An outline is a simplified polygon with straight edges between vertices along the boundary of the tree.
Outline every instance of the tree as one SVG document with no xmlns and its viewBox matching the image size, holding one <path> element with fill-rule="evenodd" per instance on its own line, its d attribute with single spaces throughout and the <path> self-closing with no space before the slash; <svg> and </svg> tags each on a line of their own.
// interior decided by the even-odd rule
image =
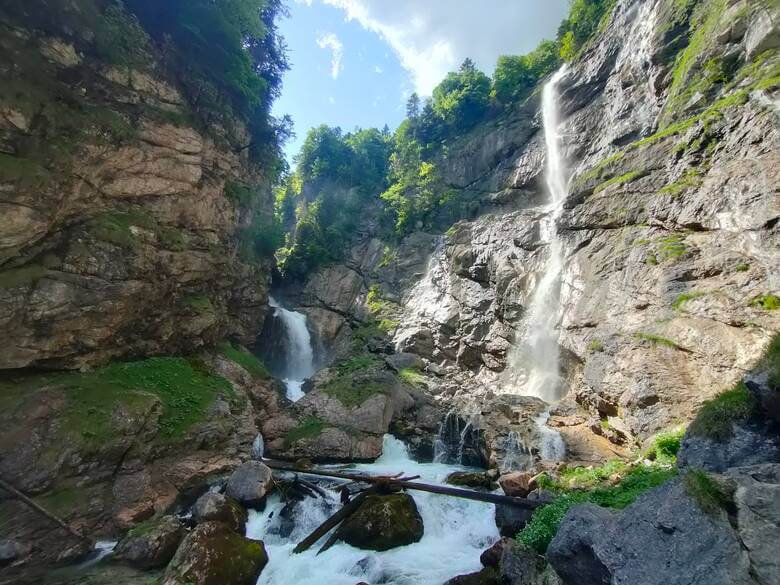
<svg viewBox="0 0 780 585">
<path fill-rule="evenodd" d="M 450 128 L 461 131 L 469 129 L 483 117 L 488 108 L 491 83 L 489 78 L 482 72 L 478 70 L 472 60 L 466 59 L 461 66 L 458 72 L 450 72 L 440 84 L 433 91 L 432 109 L 445 123 Z"/>
<path fill-rule="evenodd" d="M 534 51 L 523 56 L 500 56 L 494 73 L 492 94 L 495 99 L 504 105 L 515 103 L 530 95 L 539 80 L 553 71 L 560 65 L 560 58 L 557 44 L 552 41 L 542 41 Z"/>
<path fill-rule="evenodd" d="M 406 117 L 409 119 L 415 119 L 419 116 L 420 110 L 421 101 L 419 96 L 416 92 L 411 94 L 406 104 Z"/>
</svg>

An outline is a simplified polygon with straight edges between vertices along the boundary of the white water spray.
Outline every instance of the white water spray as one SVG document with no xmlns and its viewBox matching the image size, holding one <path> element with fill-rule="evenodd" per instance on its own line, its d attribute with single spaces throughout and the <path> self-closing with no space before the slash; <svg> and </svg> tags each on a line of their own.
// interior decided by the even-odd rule
<svg viewBox="0 0 780 585">
<path fill-rule="evenodd" d="M 305 396 L 302 390 L 303 382 L 314 373 L 313 354 L 310 335 L 306 322 L 306 316 L 299 312 L 291 311 L 280 306 L 274 298 L 269 296 L 269 305 L 274 308 L 274 314 L 282 322 L 285 332 L 286 371 L 283 375 L 283 381 L 286 387 L 287 398 L 294 402 Z"/>
<path fill-rule="evenodd" d="M 540 223 L 540 237 L 547 245 L 548 257 L 545 269 L 536 287 L 529 306 L 527 318 L 524 323 L 522 341 L 514 352 L 515 369 L 524 374 L 523 394 L 539 397 L 547 402 L 552 402 L 561 398 L 562 387 L 559 372 L 560 358 L 556 327 L 559 317 L 561 278 L 563 267 L 563 247 L 557 233 L 558 223 L 567 194 L 568 175 L 562 150 L 556 86 L 567 70 L 565 64 L 542 89 L 542 113 L 547 160 L 545 178 L 549 200 L 544 210 L 545 214 Z"/>
<path fill-rule="evenodd" d="M 260 576 L 257 585 L 353 585 L 360 582 L 394 585 L 438 585 L 457 575 L 480 570 L 479 554 L 498 539 L 498 531 L 494 522 L 493 505 L 421 492 L 410 491 L 424 522 L 424 535 L 418 543 L 381 552 L 364 551 L 340 542 L 318 556 L 318 544 L 302 554 L 292 554 L 293 546 L 340 507 L 335 496 L 325 503 L 322 499 L 308 498 L 301 502 L 297 511 L 295 528 L 286 538 L 279 535 L 279 517 L 283 504 L 276 496 L 272 498 L 263 512 L 250 511 L 246 536 L 264 541 L 270 560 Z M 391 475 L 400 472 L 421 476 L 421 481 L 440 485 L 449 473 L 464 467 L 431 463 L 423 464 L 411 460 L 404 443 L 386 434 L 383 445 L 383 454 L 374 464 L 354 465 L 354 470 L 371 474 Z"/>
</svg>

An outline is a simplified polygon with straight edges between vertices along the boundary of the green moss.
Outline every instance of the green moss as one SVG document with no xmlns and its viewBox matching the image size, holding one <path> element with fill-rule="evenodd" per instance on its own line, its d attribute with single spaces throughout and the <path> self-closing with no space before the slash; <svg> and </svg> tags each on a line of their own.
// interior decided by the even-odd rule
<svg viewBox="0 0 780 585">
<path fill-rule="evenodd" d="M 269 372 L 264 364 L 254 355 L 243 348 L 238 348 L 228 341 L 226 341 L 218 345 L 218 350 L 223 356 L 237 364 L 243 368 L 253 376 L 258 379 L 265 380 L 271 377 Z"/>
<path fill-rule="evenodd" d="M 406 383 L 416 388 L 423 388 L 425 385 L 425 377 L 415 368 L 404 368 L 398 372 L 398 377 Z"/>
<path fill-rule="evenodd" d="M 689 301 L 705 296 L 707 293 L 700 291 L 692 291 L 690 292 L 682 293 L 675 298 L 671 305 L 674 310 L 682 310 L 683 306 Z"/>
<path fill-rule="evenodd" d="M 239 207 L 245 208 L 250 206 L 257 196 L 257 190 L 249 185 L 232 181 L 226 181 L 224 193 L 226 197 Z"/>
<path fill-rule="evenodd" d="M 297 427 L 287 432 L 284 436 L 284 444 L 288 447 L 303 439 L 313 438 L 319 436 L 323 430 L 328 426 L 323 420 L 313 416 L 311 416 L 306 419 Z"/>
<path fill-rule="evenodd" d="M 729 511 L 733 506 L 733 494 L 729 494 L 722 486 L 703 470 L 694 469 L 687 472 L 683 478 L 683 485 L 686 492 L 704 512 L 711 514 L 716 513 L 721 510 Z"/>
<path fill-rule="evenodd" d="M 760 308 L 769 311 L 780 309 L 780 298 L 773 294 L 763 294 L 765 295 L 760 295 L 754 298 L 750 301 L 750 306 Z"/>
<path fill-rule="evenodd" d="M 607 508 L 622 509 L 634 502 L 641 494 L 662 484 L 676 475 L 676 468 L 640 465 L 630 466 L 617 460 L 598 468 L 577 468 L 563 471 L 560 482 L 547 480 L 540 482 L 544 488 L 557 494 L 555 501 L 534 511 L 530 521 L 516 537 L 519 542 L 541 554 L 545 553 L 550 542 L 555 535 L 562 520 L 568 510 L 575 505 L 588 502 Z M 617 485 L 611 485 L 616 475 L 621 477 Z"/>
<path fill-rule="evenodd" d="M 594 188 L 593 195 L 597 194 L 610 186 L 626 184 L 648 175 L 648 171 L 640 170 L 634 170 L 626 173 L 622 175 L 611 178 L 601 183 Z"/>
<path fill-rule="evenodd" d="M 381 319 L 378 325 L 379 330 L 385 333 L 390 333 L 394 331 L 399 327 L 400 321 L 396 319 L 391 319 L 385 318 Z"/>
<path fill-rule="evenodd" d="M 323 388 L 325 393 L 341 402 L 345 406 L 351 408 L 359 406 L 372 397 L 383 392 L 386 388 L 379 382 L 371 379 L 365 380 L 356 380 L 349 376 L 339 376 L 326 384 Z"/>
<path fill-rule="evenodd" d="M 188 244 L 188 238 L 186 234 L 183 230 L 176 227 L 168 226 L 160 226 L 158 229 L 158 235 L 160 243 L 167 249 L 173 251 L 182 251 L 186 249 Z"/>
<path fill-rule="evenodd" d="M 344 375 L 359 372 L 363 372 L 377 367 L 381 365 L 381 361 L 374 356 L 367 354 L 355 356 L 335 366 L 336 369 L 339 375 Z"/>
<path fill-rule="evenodd" d="M 8 181 L 20 183 L 24 186 L 31 187 L 45 183 L 50 179 L 49 171 L 38 162 L 32 159 L 14 156 L 6 154 L 0 153 L 0 182 Z"/>
<path fill-rule="evenodd" d="M 750 266 L 748 263 L 740 263 L 735 266 L 735 271 L 738 272 L 745 272 L 749 270 Z"/>
<path fill-rule="evenodd" d="M 744 422 L 750 419 L 756 411 L 758 402 L 742 380 L 733 389 L 722 392 L 702 405 L 689 427 L 689 432 L 693 435 L 705 437 L 718 441 L 724 441 L 732 435 L 734 423 Z"/>
<path fill-rule="evenodd" d="M 777 333 L 772 339 L 761 361 L 761 367 L 767 371 L 767 384 L 774 390 L 780 392 L 780 333 Z"/>
<path fill-rule="evenodd" d="M 657 239 L 656 242 L 658 246 L 657 255 L 658 261 L 662 262 L 670 260 L 674 260 L 686 254 L 688 250 L 688 248 L 684 241 L 685 236 L 680 234 L 670 234 L 672 235 Z"/>
<path fill-rule="evenodd" d="M 124 211 L 110 211 L 99 214 L 88 222 L 88 228 L 91 233 L 100 240 L 108 242 L 129 250 L 135 249 L 140 246 L 140 242 L 133 230 L 137 228 L 154 232 L 157 228 L 157 224 L 153 217 L 147 212 L 135 209 L 129 209 Z"/>
<path fill-rule="evenodd" d="M 685 431 L 684 426 L 679 428 L 657 434 L 653 440 L 652 444 L 644 454 L 645 458 L 662 464 L 671 465 L 676 464 L 677 456 Z"/>
<path fill-rule="evenodd" d="M 0 290 L 5 289 L 10 289 L 28 285 L 33 283 L 44 277 L 47 271 L 45 267 L 41 265 L 34 264 L 23 267 L 0 272 Z"/>
<path fill-rule="evenodd" d="M 698 188 L 701 184 L 703 179 L 701 170 L 696 168 L 692 168 L 685 171 L 681 178 L 661 188 L 660 193 L 671 195 L 672 197 L 676 197 L 688 190 Z"/>
<path fill-rule="evenodd" d="M 211 314 L 215 313 L 215 308 L 210 298 L 204 295 L 193 295 L 185 298 L 184 301 L 187 305 L 200 314 Z"/>
<path fill-rule="evenodd" d="M 634 336 L 640 340 L 649 342 L 652 346 L 659 346 L 657 345 L 679 350 L 684 350 L 684 348 L 674 341 L 654 334 L 643 332 L 639 332 Z"/>
<path fill-rule="evenodd" d="M 396 252 L 389 246 L 385 246 L 383 250 L 383 254 L 378 266 L 380 268 L 384 268 L 388 266 L 396 260 Z"/>
</svg>

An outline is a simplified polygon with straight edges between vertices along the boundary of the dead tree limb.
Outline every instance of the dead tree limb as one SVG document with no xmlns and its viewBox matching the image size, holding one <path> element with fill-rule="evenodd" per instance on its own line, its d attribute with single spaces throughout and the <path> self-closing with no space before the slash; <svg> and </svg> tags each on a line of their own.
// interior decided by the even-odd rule
<svg viewBox="0 0 780 585">
<path fill-rule="evenodd" d="M 367 490 L 361 493 L 327 519 L 318 527 L 295 547 L 293 553 L 300 553 L 306 551 L 322 537 L 355 512 L 368 495 L 374 492 Z"/>
</svg>

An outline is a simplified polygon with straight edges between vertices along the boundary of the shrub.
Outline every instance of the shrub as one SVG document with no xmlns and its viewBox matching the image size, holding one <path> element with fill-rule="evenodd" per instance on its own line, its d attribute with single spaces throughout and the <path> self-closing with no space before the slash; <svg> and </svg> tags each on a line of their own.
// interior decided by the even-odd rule
<svg viewBox="0 0 780 585">
<path fill-rule="evenodd" d="M 756 411 L 757 401 L 744 382 L 740 381 L 733 389 L 722 392 L 710 400 L 704 403 L 689 427 L 689 432 L 693 435 L 705 437 L 719 441 L 723 441 L 731 436 L 734 423 L 747 421 Z"/>
<path fill-rule="evenodd" d="M 671 465 L 676 463 L 677 456 L 685 431 L 685 427 L 659 433 L 655 438 L 651 446 L 645 454 L 646 458 L 662 464 L 667 464 Z"/>
<path fill-rule="evenodd" d="M 425 377 L 417 369 L 413 368 L 404 368 L 398 372 L 398 377 L 405 382 L 410 385 L 416 388 L 420 388 L 424 387 Z"/>
<path fill-rule="evenodd" d="M 765 295 L 760 295 L 751 300 L 750 305 L 759 308 L 769 311 L 780 309 L 780 298 L 773 294 L 763 294 Z"/>
<path fill-rule="evenodd" d="M 598 339 L 593 339 L 588 342 L 587 346 L 587 350 L 591 352 L 601 352 L 605 349 L 602 341 Z"/>
</svg>

